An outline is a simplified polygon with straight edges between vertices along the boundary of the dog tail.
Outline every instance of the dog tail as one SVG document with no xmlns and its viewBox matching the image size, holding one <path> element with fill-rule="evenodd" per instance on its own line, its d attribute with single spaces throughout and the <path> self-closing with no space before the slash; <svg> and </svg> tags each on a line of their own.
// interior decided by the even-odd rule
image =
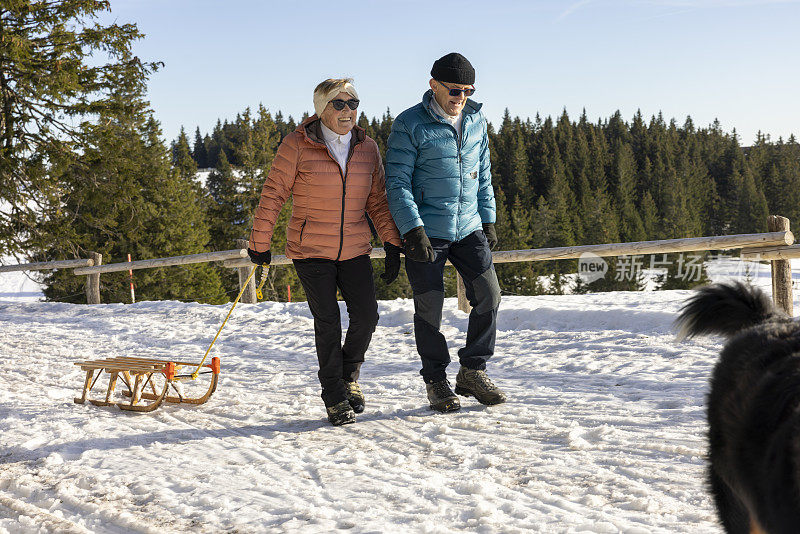
<svg viewBox="0 0 800 534">
<path fill-rule="evenodd" d="M 756 287 L 740 282 L 731 282 L 708 285 L 700 289 L 687 301 L 675 323 L 678 332 L 677 336 L 679 340 L 707 334 L 714 334 L 730 337 L 743 330 L 771 319 L 786 318 L 785 314 L 775 309 L 766 294 Z"/>
</svg>

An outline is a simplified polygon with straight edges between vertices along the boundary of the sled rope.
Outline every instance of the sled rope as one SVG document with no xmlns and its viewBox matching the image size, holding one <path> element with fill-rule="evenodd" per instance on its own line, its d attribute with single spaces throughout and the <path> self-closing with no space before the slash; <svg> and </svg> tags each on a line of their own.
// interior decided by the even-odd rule
<svg viewBox="0 0 800 534">
<path fill-rule="evenodd" d="M 217 333 L 206 351 L 202 360 L 196 369 L 190 376 L 193 381 L 200 375 L 199 371 L 202 367 L 208 355 L 230 316 L 243 294 L 255 272 L 258 265 L 254 265 L 250 272 L 239 293 L 233 303 L 225 319 L 219 328 Z"/>
</svg>

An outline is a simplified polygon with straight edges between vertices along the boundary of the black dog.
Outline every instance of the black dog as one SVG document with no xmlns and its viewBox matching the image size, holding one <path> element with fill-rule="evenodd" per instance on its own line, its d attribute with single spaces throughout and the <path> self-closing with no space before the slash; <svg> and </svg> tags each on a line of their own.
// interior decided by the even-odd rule
<svg viewBox="0 0 800 534">
<path fill-rule="evenodd" d="M 705 334 L 718 334 L 728 338 L 713 373 L 708 401 L 709 447 L 709 482 L 720 520 L 728 533 L 800 534 L 800 324 L 774 308 L 768 297 L 758 289 L 742 283 L 707 285 L 689 299 L 676 322 L 681 338 Z"/>
</svg>

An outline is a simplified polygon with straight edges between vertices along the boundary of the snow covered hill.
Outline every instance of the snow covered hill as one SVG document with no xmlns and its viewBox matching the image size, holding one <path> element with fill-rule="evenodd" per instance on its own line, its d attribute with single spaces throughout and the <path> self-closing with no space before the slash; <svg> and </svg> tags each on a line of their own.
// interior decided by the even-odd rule
<svg viewBox="0 0 800 534">
<path fill-rule="evenodd" d="M 148 415 L 72 403 L 84 376 L 72 362 L 88 357 L 121 356 L 200 358 L 229 308 L 172 301 L 90 306 L 0 299 L 0 533 L 51 532 L 379 532 L 463 532 L 720 533 L 704 482 L 704 395 L 720 343 L 715 338 L 677 344 L 670 325 L 689 291 L 505 297 L 501 305 L 496 357 L 490 361 L 489 374 L 509 393 L 510 402 L 490 409 L 464 398 L 459 414 L 435 414 L 428 409 L 413 340 L 411 300 L 380 302 L 380 321 L 361 376 L 368 406 L 355 425 L 335 428 L 327 424 L 317 385 L 312 319 L 305 303 L 264 303 L 238 306 L 215 348 L 223 367 L 219 388 L 208 404 L 196 407 L 167 405 Z M 448 298 L 442 323 L 454 356 L 466 333 L 466 318 Z M 766 286 L 765 269 L 755 280 Z"/>
</svg>

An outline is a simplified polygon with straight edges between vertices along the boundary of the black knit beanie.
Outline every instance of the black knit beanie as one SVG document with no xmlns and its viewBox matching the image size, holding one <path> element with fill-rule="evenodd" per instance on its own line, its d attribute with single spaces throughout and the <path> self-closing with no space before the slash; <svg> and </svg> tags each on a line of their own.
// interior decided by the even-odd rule
<svg viewBox="0 0 800 534">
<path fill-rule="evenodd" d="M 442 57 L 435 61 L 431 70 L 431 76 L 437 81 L 466 85 L 470 85 L 474 84 L 475 78 L 475 71 L 471 64 L 463 55 L 453 52 Z"/>
</svg>

